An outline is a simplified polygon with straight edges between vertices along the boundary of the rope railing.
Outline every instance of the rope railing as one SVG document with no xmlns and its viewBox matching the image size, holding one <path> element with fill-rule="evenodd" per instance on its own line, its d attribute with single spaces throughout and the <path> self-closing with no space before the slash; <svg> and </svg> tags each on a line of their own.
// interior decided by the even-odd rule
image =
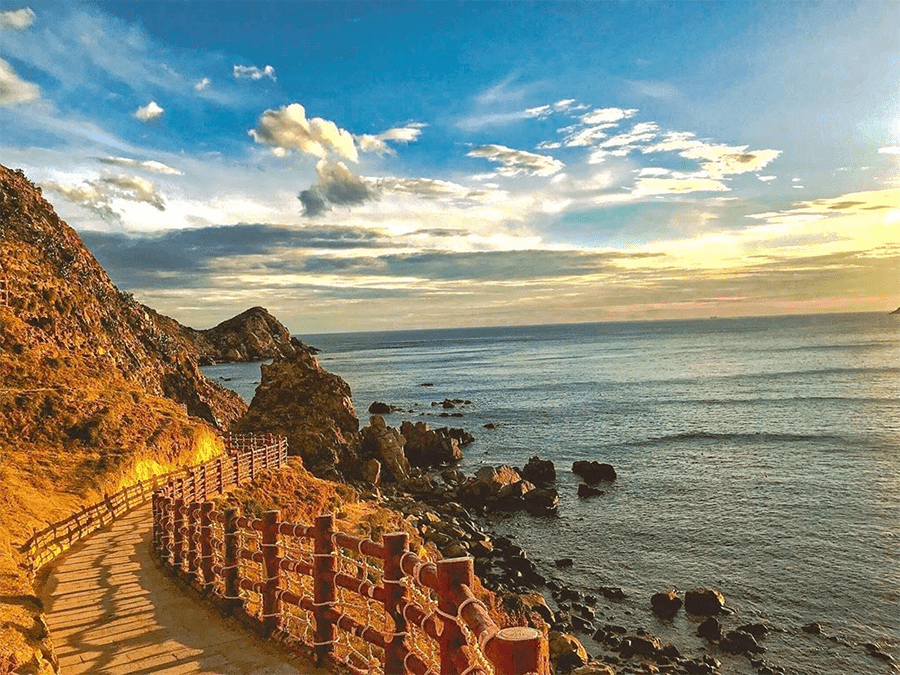
<svg viewBox="0 0 900 675">
<path fill-rule="evenodd" d="M 472 557 L 427 562 L 410 550 L 408 533 L 383 534 L 380 543 L 336 531 L 332 514 L 319 515 L 311 526 L 281 521 L 279 511 L 266 511 L 261 519 L 244 516 L 235 508 L 218 509 L 208 498 L 260 469 L 281 465 L 286 450 L 278 436 L 269 442 L 244 438 L 239 446 L 230 439 L 229 446 L 243 449 L 227 462 L 172 480 L 153 494 L 153 548 L 159 562 L 265 634 L 313 655 L 320 664 L 362 675 L 496 675 L 549 674 L 548 645 L 541 633 L 533 628 L 499 628 L 473 591 L 475 578 Z"/>
<path fill-rule="evenodd" d="M 102 500 L 90 506 L 86 506 L 62 520 L 51 524 L 32 535 L 20 548 L 29 563 L 33 573 L 53 560 L 79 541 L 140 505 L 150 500 L 155 491 L 164 486 L 194 477 L 199 480 L 205 494 L 219 493 L 231 485 L 254 477 L 259 467 L 281 466 L 286 456 L 287 447 L 286 439 L 270 435 L 258 437 L 229 434 L 224 438 L 229 457 L 221 457 L 191 468 L 182 468 L 124 488 L 112 495 L 104 494 Z M 233 476 L 236 470 L 238 478 L 229 484 L 222 483 L 225 476 Z M 234 459 L 239 448 L 256 448 L 250 452 L 245 452 Z"/>
</svg>

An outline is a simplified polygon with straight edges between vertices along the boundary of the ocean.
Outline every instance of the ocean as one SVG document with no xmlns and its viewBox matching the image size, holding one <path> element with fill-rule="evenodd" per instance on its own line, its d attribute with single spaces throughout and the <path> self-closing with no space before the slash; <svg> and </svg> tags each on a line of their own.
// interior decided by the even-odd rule
<svg viewBox="0 0 900 675">
<path fill-rule="evenodd" d="M 696 633 L 697 621 L 680 612 L 673 620 L 658 620 L 648 609 L 654 592 L 703 586 L 718 588 L 736 614 L 722 621 L 728 627 L 762 621 L 772 629 L 764 641 L 767 662 L 797 674 L 894 672 L 891 664 L 870 654 L 869 642 L 900 663 L 900 315 L 850 314 L 805 316 L 358 333 L 298 336 L 319 349 L 322 366 L 349 382 L 361 424 L 367 424 L 369 405 L 376 399 L 412 411 L 384 416 L 392 427 L 407 419 L 464 428 L 476 437 L 460 467 L 468 473 L 487 463 L 522 466 L 533 455 L 555 461 L 560 502 L 558 518 L 542 518 L 521 514 L 491 518 L 492 531 L 513 535 L 543 573 L 586 591 L 602 586 L 622 587 L 626 599 L 601 603 L 597 622 L 645 629 L 697 655 L 709 647 Z M 579 500 L 571 463 L 582 458 L 612 463 L 619 476 L 599 497 Z M 259 364 L 226 364 L 203 369 L 250 400 L 259 377 Z M 725 673 L 756 673 L 746 658 L 718 654 Z M 472 401 L 449 410 L 433 404 L 446 398 Z M 556 570 L 553 560 L 573 557 L 573 567 Z M 813 621 L 823 626 L 816 636 L 800 629 Z M 589 652 L 599 650 L 582 635 Z"/>
</svg>

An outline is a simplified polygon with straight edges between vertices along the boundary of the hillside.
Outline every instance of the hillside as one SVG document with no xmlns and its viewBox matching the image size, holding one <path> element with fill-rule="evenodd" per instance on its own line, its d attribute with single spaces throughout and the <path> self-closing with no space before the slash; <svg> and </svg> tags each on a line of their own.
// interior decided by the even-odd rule
<svg viewBox="0 0 900 675">
<path fill-rule="evenodd" d="M 24 175 L 0 166 L 0 673 L 14 665 L 21 672 L 45 672 L 53 651 L 41 625 L 38 602 L 17 548 L 34 531 L 127 484 L 222 452 L 215 429 L 224 429 L 247 409 L 244 401 L 202 376 L 189 341 L 180 339 L 181 325 L 141 305 L 114 285 L 71 227 L 64 223 Z"/>
</svg>

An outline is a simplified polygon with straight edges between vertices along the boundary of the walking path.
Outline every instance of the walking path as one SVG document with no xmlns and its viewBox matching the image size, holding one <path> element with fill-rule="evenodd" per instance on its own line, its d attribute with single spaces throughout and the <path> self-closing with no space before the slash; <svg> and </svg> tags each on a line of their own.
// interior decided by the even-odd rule
<svg viewBox="0 0 900 675">
<path fill-rule="evenodd" d="M 200 604 L 198 600 L 178 587 L 157 568 L 150 555 L 151 517 L 149 504 L 136 509 L 76 546 L 55 562 L 42 592 L 47 620 L 60 662 L 60 672 L 64 675 L 76 675 L 82 673 L 116 675 L 159 674 L 281 675 L 306 674 L 326 675 L 327 671 L 315 667 L 288 663 L 283 655 L 273 647 L 254 637 L 247 629 Z"/>
</svg>

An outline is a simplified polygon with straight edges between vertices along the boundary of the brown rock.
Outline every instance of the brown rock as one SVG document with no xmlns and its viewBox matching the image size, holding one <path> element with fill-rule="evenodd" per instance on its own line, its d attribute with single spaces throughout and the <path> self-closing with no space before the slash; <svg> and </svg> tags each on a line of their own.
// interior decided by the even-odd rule
<svg viewBox="0 0 900 675">
<path fill-rule="evenodd" d="M 724 610 L 725 604 L 725 598 L 718 590 L 703 588 L 696 588 L 687 592 L 684 600 L 685 611 L 691 614 L 703 616 L 712 616 L 720 613 Z"/>
<path fill-rule="evenodd" d="M 410 466 L 403 449 L 405 442 L 404 436 L 396 429 L 387 426 L 383 418 L 379 415 L 375 415 L 370 418 L 370 426 L 363 429 L 361 434 L 362 440 L 361 451 L 365 456 L 374 455 L 382 461 L 392 480 L 397 482 L 406 480 L 410 472 Z"/>
</svg>

